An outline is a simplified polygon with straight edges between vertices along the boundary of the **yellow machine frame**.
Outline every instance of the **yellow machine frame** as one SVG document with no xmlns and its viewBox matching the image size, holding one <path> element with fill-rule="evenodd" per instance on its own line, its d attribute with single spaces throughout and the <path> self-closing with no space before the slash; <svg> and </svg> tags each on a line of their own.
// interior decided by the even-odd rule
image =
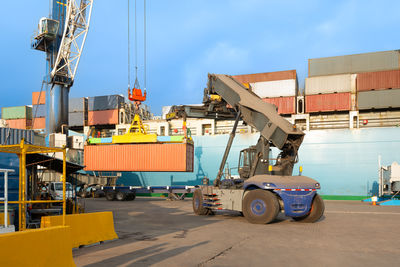
<svg viewBox="0 0 400 267">
<path fill-rule="evenodd" d="M 134 118 L 129 128 L 128 132 L 123 135 L 117 135 L 112 137 L 112 143 L 153 143 L 157 142 L 157 135 L 155 134 L 148 134 L 145 126 L 140 118 L 139 114 L 135 114 Z"/>
<path fill-rule="evenodd" d="M 62 225 L 65 226 L 66 224 L 65 220 L 66 210 L 66 148 L 52 148 L 40 146 L 25 144 L 23 138 L 19 144 L 15 145 L 0 145 L 0 153 L 6 153 L 17 154 L 19 158 L 19 196 L 18 201 L 8 201 L 8 203 L 15 204 L 19 204 L 19 230 L 21 231 L 26 230 L 26 208 L 27 204 L 40 203 L 58 203 L 62 202 L 63 208 L 62 221 Z M 50 153 L 54 153 L 56 152 L 63 152 L 63 177 L 62 181 L 63 183 L 63 200 L 26 200 L 26 154 Z M 3 201 L 0 203 L 4 203 Z"/>
</svg>

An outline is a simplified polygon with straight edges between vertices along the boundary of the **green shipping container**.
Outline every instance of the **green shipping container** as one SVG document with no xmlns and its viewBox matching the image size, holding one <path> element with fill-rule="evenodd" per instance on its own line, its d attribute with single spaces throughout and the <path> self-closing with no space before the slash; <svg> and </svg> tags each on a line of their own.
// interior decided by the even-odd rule
<svg viewBox="0 0 400 267">
<path fill-rule="evenodd" d="M 18 106 L 16 107 L 3 107 L 1 113 L 2 119 L 32 119 L 32 107 L 26 106 Z"/>
</svg>

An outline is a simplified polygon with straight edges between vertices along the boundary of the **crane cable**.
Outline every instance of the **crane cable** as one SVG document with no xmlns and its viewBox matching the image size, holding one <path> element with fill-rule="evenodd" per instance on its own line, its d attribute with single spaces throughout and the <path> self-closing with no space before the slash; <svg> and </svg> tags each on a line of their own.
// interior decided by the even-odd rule
<svg viewBox="0 0 400 267">
<path fill-rule="evenodd" d="M 144 0 L 144 92 L 146 92 L 147 82 L 147 35 L 146 30 L 147 32 L 146 21 L 146 0 Z M 140 88 L 140 85 L 138 79 L 138 55 L 137 22 L 137 0 L 135 0 L 135 79 L 134 88 Z M 130 85 L 131 79 L 130 74 L 131 70 L 130 65 L 130 8 L 129 4 L 130 0 L 127 0 L 128 4 L 128 89 L 130 89 Z"/>
<path fill-rule="evenodd" d="M 147 59 L 146 52 L 147 52 L 146 47 L 146 28 L 146 0 L 144 0 L 144 92 L 146 92 L 147 82 L 147 75 L 146 71 L 147 67 L 146 64 Z"/>
<path fill-rule="evenodd" d="M 129 6 L 130 6 L 129 4 L 130 0 L 127 0 L 128 7 L 127 11 L 128 9 L 128 90 L 130 90 L 130 84 L 131 80 L 130 75 L 130 13 L 129 9 L 130 10 Z"/>
<path fill-rule="evenodd" d="M 135 0 L 135 74 L 136 78 L 135 79 L 134 88 L 140 89 L 140 85 L 138 79 L 138 62 L 137 57 L 138 53 L 137 42 L 137 0 Z"/>
</svg>

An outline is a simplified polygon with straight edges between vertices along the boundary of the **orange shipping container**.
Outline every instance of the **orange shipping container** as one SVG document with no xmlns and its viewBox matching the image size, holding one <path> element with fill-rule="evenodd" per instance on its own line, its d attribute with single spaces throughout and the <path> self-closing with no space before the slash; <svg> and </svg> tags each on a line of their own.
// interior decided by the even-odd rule
<svg viewBox="0 0 400 267">
<path fill-rule="evenodd" d="M 262 100 L 265 102 L 273 104 L 278 108 L 278 113 L 281 114 L 294 114 L 295 112 L 295 97 L 278 97 L 276 98 L 263 98 Z"/>
<path fill-rule="evenodd" d="M 38 92 L 32 92 L 32 105 L 41 105 L 45 104 L 46 94 L 46 92 L 44 91 L 40 92 L 42 93 Z M 40 95 L 40 99 L 39 97 Z"/>
<path fill-rule="evenodd" d="M 253 83 L 270 81 L 285 80 L 296 79 L 297 77 L 296 70 L 287 70 L 289 71 L 268 72 L 264 73 L 248 74 L 241 75 L 237 75 L 231 76 L 234 78 L 238 81 L 242 83 Z"/>
<path fill-rule="evenodd" d="M 113 109 L 115 110 L 109 110 L 89 111 L 88 114 L 88 124 L 91 125 L 99 125 L 114 124 L 118 124 L 119 120 L 118 119 L 118 113 L 119 113 L 118 109 Z"/>
<path fill-rule="evenodd" d="M 369 72 L 365 73 L 361 73 L 357 75 L 357 90 L 359 91 L 380 90 L 385 89 L 400 88 L 400 70 L 388 70 L 390 71 Z"/>
<path fill-rule="evenodd" d="M 11 120 L 6 120 L 8 127 L 15 129 L 26 129 L 32 125 L 32 120 L 22 119 L 9 119 Z"/>
<path fill-rule="evenodd" d="M 351 108 L 351 93 L 336 93 L 332 94 L 305 95 L 305 102 L 306 106 L 305 108 L 307 113 L 319 112 L 342 111 L 349 111 Z"/>
<path fill-rule="evenodd" d="M 151 143 L 147 144 L 124 144 L 102 145 L 88 145 L 84 147 L 84 163 L 86 171 L 138 171 L 161 172 L 165 171 L 180 172 L 193 172 L 194 152 L 194 148 L 193 144 L 175 143 Z"/>
<path fill-rule="evenodd" d="M 35 118 L 32 120 L 33 126 L 32 124 L 32 129 L 44 129 L 46 124 L 46 118 Z"/>
</svg>

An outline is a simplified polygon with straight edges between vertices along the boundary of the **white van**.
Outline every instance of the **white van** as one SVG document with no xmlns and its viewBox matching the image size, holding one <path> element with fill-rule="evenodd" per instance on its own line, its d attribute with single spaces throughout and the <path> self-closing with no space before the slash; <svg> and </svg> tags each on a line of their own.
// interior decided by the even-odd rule
<svg viewBox="0 0 400 267">
<path fill-rule="evenodd" d="M 63 183 L 61 182 L 51 182 L 49 186 L 49 193 L 50 195 L 53 200 L 62 200 L 63 198 Z M 66 198 L 70 198 L 75 197 L 75 193 L 72 186 L 69 182 L 66 182 Z"/>
</svg>

